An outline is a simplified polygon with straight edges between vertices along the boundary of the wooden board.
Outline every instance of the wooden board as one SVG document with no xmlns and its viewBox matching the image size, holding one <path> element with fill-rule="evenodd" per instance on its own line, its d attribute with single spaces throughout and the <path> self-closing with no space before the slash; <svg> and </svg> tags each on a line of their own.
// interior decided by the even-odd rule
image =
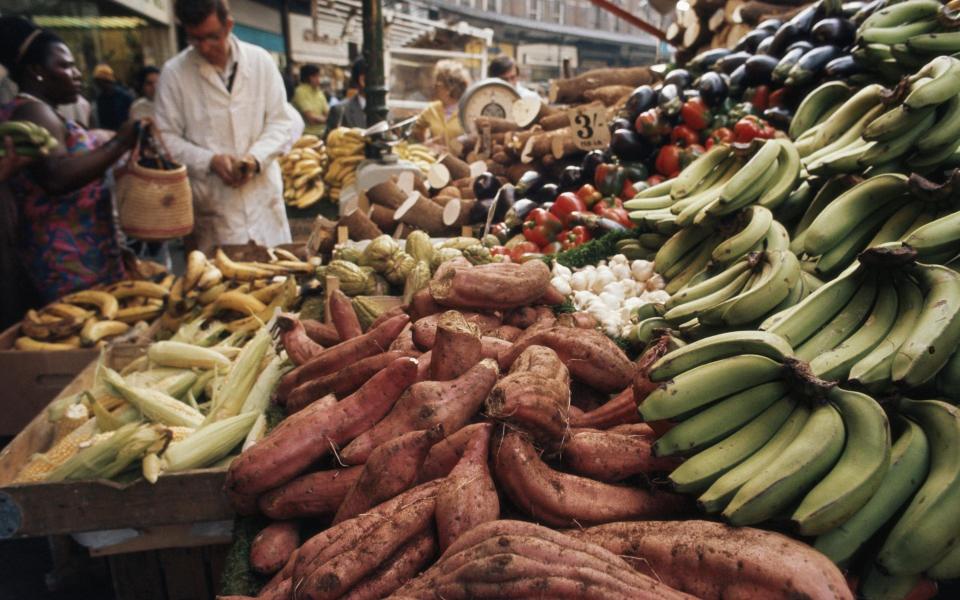
<svg viewBox="0 0 960 600">
<path fill-rule="evenodd" d="M 219 587 L 228 545 L 214 545 L 200 548 L 182 548 L 134 553 L 108 557 L 116 600 L 207 600 L 214 597 Z"/>
</svg>

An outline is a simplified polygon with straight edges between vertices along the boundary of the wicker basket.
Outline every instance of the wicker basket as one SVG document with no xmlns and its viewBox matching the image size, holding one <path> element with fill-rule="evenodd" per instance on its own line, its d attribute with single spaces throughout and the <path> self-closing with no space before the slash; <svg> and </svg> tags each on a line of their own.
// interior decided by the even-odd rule
<svg viewBox="0 0 960 600">
<path fill-rule="evenodd" d="M 150 241 L 161 241 L 186 236 L 192 232 L 194 225 L 192 195 L 186 167 L 181 165 L 171 170 L 149 169 L 139 164 L 141 144 L 139 138 L 126 165 L 116 173 L 116 192 L 120 225 L 125 234 L 133 238 Z"/>
</svg>

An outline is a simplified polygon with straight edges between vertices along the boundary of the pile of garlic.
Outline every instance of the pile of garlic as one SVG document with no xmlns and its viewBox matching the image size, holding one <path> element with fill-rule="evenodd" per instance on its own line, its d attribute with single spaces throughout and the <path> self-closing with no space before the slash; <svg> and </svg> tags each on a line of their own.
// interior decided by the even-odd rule
<svg viewBox="0 0 960 600">
<path fill-rule="evenodd" d="M 633 310 L 645 304 L 666 302 L 670 296 L 663 290 L 665 283 L 662 277 L 654 272 L 652 262 L 644 260 L 629 261 L 624 255 L 618 254 L 606 261 L 602 261 L 596 266 L 589 266 L 574 271 L 555 262 L 551 284 L 564 296 L 571 296 L 575 307 L 594 316 L 608 335 L 615 336 L 625 335 L 631 324 L 631 315 Z"/>
</svg>

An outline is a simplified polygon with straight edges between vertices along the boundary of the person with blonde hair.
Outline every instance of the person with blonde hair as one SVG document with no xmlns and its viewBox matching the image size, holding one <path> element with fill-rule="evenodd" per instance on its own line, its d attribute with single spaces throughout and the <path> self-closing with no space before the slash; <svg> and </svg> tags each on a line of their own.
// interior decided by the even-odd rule
<svg viewBox="0 0 960 600">
<path fill-rule="evenodd" d="M 460 98 L 470 83 L 470 76 L 467 70 L 461 63 L 451 60 L 441 60 L 434 66 L 434 101 L 422 112 L 413 127 L 412 136 L 418 140 L 427 141 L 449 147 L 452 141 L 464 133 L 459 118 L 458 106 Z"/>
</svg>

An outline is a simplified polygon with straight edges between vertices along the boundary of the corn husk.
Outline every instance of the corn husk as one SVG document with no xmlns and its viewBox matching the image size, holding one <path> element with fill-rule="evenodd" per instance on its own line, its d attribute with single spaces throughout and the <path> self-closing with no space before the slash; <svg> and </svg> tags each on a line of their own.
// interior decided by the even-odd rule
<svg viewBox="0 0 960 600">
<path fill-rule="evenodd" d="M 230 451 L 243 441 L 258 417 L 258 413 L 250 412 L 227 418 L 205 425 L 183 440 L 171 443 L 164 452 L 161 458 L 161 472 L 175 472 L 204 467 L 214 463 L 230 453 Z"/>
</svg>

